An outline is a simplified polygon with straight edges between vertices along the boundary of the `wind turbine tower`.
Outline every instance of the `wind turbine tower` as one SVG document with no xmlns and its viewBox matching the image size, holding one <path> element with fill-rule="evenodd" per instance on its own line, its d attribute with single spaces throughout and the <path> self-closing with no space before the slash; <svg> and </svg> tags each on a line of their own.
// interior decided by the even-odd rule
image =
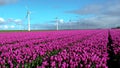
<svg viewBox="0 0 120 68">
<path fill-rule="evenodd" d="M 30 28 L 30 21 L 31 23 L 30 18 L 31 12 L 29 11 L 27 7 L 26 6 L 27 10 L 27 17 L 26 15 L 28 22 L 27 20 L 28 24 L 28 31 L 32 30 Z"/>
<path fill-rule="evenodd" d="M 57 31 L 59 27 L 58 24 L 59 24 L 58 17 L 56 17 L 56 27 Z"/>
<path fill-rule="evenodd" d="M 69 23 L 70 29 L 72 29 L 72 20 L 70 18 Z"/>
<path fill-rule="evenodd" d="M 31 13 L 28 9 L 27 13 L 28 25 L 28 31 L 30 31 L 30 15 Z"/>
</svg>

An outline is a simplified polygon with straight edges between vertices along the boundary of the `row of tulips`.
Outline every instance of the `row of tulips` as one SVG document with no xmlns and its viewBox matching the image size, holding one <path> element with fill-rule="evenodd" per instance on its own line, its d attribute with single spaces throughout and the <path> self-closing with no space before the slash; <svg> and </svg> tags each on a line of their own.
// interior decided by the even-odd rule
<svg viewBox="0 0 120 68">
<path fill-rule="evenodd" d="M 72 32 L 76 35 L 74 36 L 73 37 L 70 33 L 68 36 L 64 36 L 64 38 L 59 39 L 57 39 L 61 37 L 59 36 L 55 37 L 51 36 L 52 37 L 52 41 L 50 38 L 49 41 L 51 42 L 46 42 L 48 41 L 47 38 L 41 39 L 30 40 L 23 42 L 12 44 L 6 44 L 6 47 L 5 45 L 0 47 L 0 53 L 2 50 L 2 53 L 7 52 L 10 50 L 8 49 L 14 50 L 25 47 L 27 47 L 36 46 L 34 45 L 38 46 L 38 45 L 42 47 L 43 46 L 47 45 L 47 48 L 49 44 L 51 48 L 51 45 L 59 45 L 63 43 L 57 43 L 59 42 L 63 42 L 67 44 L 69 44 L 65 42 L 67 42 L 70 41 L 68 42 L 76 41 L 76 38 L 80 38 L 81 37 L 81 41 L 83 37 L 84 39 L 84 36 L 87 36 L 87 35 L 86 32 L 79 32 L 79 34 L 78 34 L 78 30 L 77 32 Z M 89 33 L 88 36 L 91 35 L 93 33 L 90 34 L 88 31 L 87 33 Z M 81 36 L 80 36 L 78 35 L 80 35 L 81 33 Z M 76 37 L 78 36 L 79 36 L 80 37 Z M 71 38 L 70 39 L 70 37 L 71 37 Z M 73 38 L 75 39 L 72 39 Z M 44 43 L 43 44 L 43 42 L 44 42 Z M 49 48 L 48 47 L 48 49 L 49 49 Z"/>
<path fill-rule="evenodd" d="M 120 30 L 116 29 L 118 30 L 110 30 L 111 37 L 112 41 L 112 45 L 115 55 L 120 55 Z"/>
<path fill-rule="evenodd" d="M 0 37 L 0 43 L 1 45 L 5 44 L 9 44 L 12 43 L 12 45 L 15 41 L 17 43 L 18 42 L 22 42 L 23 41 L 24 42 L 30 40 L 34 39 L 32 40 L 37 39 L 42 39 L 51 37 L 54 33 L 55 36 L 58 36 L 58 34 L 61 35 L 63 35 L 63 34 L 59 32 L 60 33 L 56 33 L 54 31 L 52 32 L 21 32 L 23 33 L 19 32 L 7 33 L 1 33 L 0 35 L 1 39 Z M 64 36 L 65 36 L 66 33 L 64 33 Z"/>
<path fill-rule="evenodd" d="M 27 42 L 23 42 L 21 43 L 23 44 L 19 45 L 20 43 L 16 45 L 12 44 L 7 44 L 7 46 L 1 46 L 0 49 L 0 65 L 1 63 L 0 67 L 4 68 L 6 67 L 11 68 L 26 67 L 26 68 L 32 65 L 33 67 L 41 65 L 43 58 L 43 57 L 50 56 L 57 54 L 58 52 L 63 50 L 63 49 L 68 47 L 72 44 L 71 43 L 76 41 L 81 40 L 84 38 L 86 38 L 92 35 L 93 34 L 99 33 L 101 31 L 95 31 L 91 32 L 90 30 L 85 32 L 81 31 L 69 31 L 73 33 L 70 34 L 74 35 L 74 36 L 69 37 L 60 39 L 59 40 L 57 39 L 55 40 L 47 43 L 47 42 L 43 44 L 39 44 L 35 45 L 30 42 L 32 41 L 25 43 Z M 67 33 L 68 33 L 70 32 L 68 32 L 65 31 L 62 33 L 67 32 L 64 34 L 66 34 L 67 37 Z M 79 35 L 76 35 L 77 34 L 79 33 Z M 38 40 L 34 41 L 35 42 Z M 55 37 L 57 38 L 57 36 Z"/>
<path fill-rule="evenodd" d="M 90 39 L 86 39 L 85 41 L 73 43 L 72 46 L 68 46 L 68 47 L 62 50 L 62 51 L 55 55 L 46 57 L 47 58 L 44 58 L 42 63 L 39 67 L 38 65 L 37 68 L 50 68 L 48 67 L 55 68 L 108 68 L 107 64 L 107 60 L 109 60 L 107 50 L 108 34 L 108 30 L 107 32 L 106 30 L 102 32 L 89 38 Z"/>
<path fill-rule="evenodd" d="M 17 32 L 11 33 L 7 33 L 9 34 L 4 33 L 0 34 L 1 38 L 0 39 L 0 45 L 3 45 L 1 46 L 8 44 L 12 44 L 24 42 L 30 41 L 39 40 L 42 42 L 44 42 L 44 40 L 48 41 L 52 40 L 56 39 L 54 40 L 58 39 L 72 36 L 79 34 L 82 34 L 84 32 L 88 32 L 88 30 L 84 31 L 61 31 L 55 32 L 57 31 L 47 32 L 32 32 L 18 33 L 20 32 L 16 33 Z"/>
<path fill-rule="evenodd" d="M 113 54 L 112 58 L 111 56 L 113 64 L 110 64 L 114 67 L 115 65 L 115 68 L 120 68 L 120 29 L 113 29 L 115 30 L 110 30 L 111 39 L 109 40 L 111 40 L 111 44 L 112 48 L 111 47 L 111 52 L 114 52 L 111 54 Z"/>
</svg>

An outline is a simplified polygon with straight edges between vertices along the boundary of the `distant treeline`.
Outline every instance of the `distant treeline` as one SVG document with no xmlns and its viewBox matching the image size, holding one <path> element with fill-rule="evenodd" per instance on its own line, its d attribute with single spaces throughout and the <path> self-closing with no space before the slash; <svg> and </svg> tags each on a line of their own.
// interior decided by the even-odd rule
<svg viewBox="0 0 120 68">
<path fill-rule="evenodd" d="M 120 29 L 120 26 L 116 27 L 111 29 Z"/>
</svg>

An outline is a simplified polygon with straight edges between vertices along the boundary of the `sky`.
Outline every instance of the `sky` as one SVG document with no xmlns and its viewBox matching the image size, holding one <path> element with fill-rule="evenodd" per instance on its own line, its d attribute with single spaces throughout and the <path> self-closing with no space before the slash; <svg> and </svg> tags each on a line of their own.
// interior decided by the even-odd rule
<svg viewBox="0 0 120 68">
<path fill-rule="evenodd" d="M 41 30 L 45 29 L 49 30 L 50 29 L 56 29 L 56 19 L 55 19 L 57 16 L 59 23 L 59 29 L 90 29 L 107 28 L 111 28 L 115 27 L 120 26 L 120 0 L 0 0 L 0 30 L 20 30 L 27 29 L 27 21 L 26 14 L 27 16 L 27 11 L 28 9 L 31 13 L 31 29 L 41 29 Z"/>
</svg>

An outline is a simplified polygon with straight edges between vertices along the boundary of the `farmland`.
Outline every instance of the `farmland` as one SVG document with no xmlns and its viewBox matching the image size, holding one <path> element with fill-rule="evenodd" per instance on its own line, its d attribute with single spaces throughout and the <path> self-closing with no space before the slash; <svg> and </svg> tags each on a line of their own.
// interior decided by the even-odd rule
<svg viewBox="0 0 120 68">
<path fill-rule="evenodd" d="M 70 30 L 52 31 L 33 31 L 29 32 L 25 31 L 19 32 L 20 31 L 8 32 L 0 32 L 0 68 L 114 68 L 120 68 L 120 30 L 118 29 L 112 29 L 110 30 L 104 29 L 102 30 Z"/>
</svg>

